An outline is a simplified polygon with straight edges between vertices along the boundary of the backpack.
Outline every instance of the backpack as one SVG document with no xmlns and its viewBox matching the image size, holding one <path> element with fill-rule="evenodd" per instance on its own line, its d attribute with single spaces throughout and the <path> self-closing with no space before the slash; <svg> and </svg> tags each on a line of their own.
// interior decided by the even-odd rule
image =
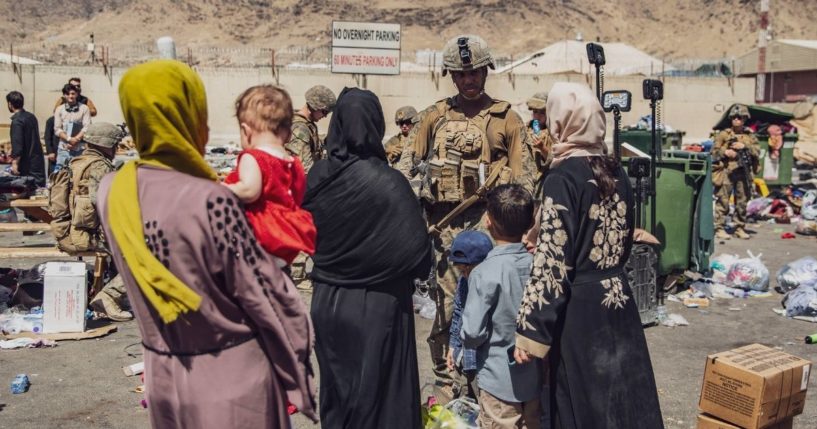
<svg viewBox="0 0 817 429">
<path fill-rule="evenodd" d="M 83 180 L 86 171 L 96 162 L 105 162 L 99 159 L 78 157 L 71 161 L 70 166 L 63 168 L 50 176 L 51 187 L 49 194 L 49 205 L 48 210 L 53 219 L 50 224 L 59 249 L 71 253 L 96 250 L 100 246 L 99 220 L 95 208 L 91 202 L 86 185 L 87 179 Z"/>
</svg>

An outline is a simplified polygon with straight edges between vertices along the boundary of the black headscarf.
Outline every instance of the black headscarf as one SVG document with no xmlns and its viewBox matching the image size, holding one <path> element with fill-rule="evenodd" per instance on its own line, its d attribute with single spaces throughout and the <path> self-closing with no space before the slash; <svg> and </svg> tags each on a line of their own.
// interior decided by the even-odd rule
<svg viewBox="0 0 817 429">
<path fill-rule="evenodd" d="M 431 261 L 430 242 L 420 206 L 408 182 L 399 172 L 388 166 L 382 142 L 386 129 L 380 101 L 372 92 L 355 88 L 345 88 L 340 94 L 332 116 L 326 141 L 327 159 L 316 162 L 310 171 L 307 180 L 307 190 L 303 206 L 312 213 L 318 234 L 312 278 L 317 281 L 337 285 L 368 285 L 429 272 Z"/>
</svg>

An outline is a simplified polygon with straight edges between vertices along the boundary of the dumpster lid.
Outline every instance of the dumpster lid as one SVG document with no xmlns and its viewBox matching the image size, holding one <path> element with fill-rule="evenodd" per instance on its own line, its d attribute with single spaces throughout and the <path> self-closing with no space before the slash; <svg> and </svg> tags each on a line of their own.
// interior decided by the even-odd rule
<svg viewBox="0 0 817 429">
<path fill-rule="evenodd" d="M 792 114 L 778 110 L 773 108 L 756 105 L 746 105 L 749 111 L 751 117 L 746 125 L 752 124 L 758 122 L 768 124 L 785 125 L 794 117 Z M 731 127 L 731 122 L 729 118 L 729 113 L 733 107 L 740 104 L 734 104 L 725 110 L 724 114 L 712 129 L 717 130 L 722 130 Z"/>
</svg>

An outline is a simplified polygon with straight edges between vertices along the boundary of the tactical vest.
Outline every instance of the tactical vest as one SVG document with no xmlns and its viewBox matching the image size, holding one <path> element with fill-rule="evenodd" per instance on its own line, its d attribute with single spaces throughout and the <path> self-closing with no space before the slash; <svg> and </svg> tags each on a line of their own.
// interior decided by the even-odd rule
<svg viewBox="0 0 817 429">
<path fill-rule="evenodd" d="M 488 125 L 492 118 L 492 112 L 496 107 L 484 110 L 472 118 L 454 118 L 448 100 L 443 100 L 434 104 L 441 116 L 435 121 L 432 148 L 433 154 L 428 164 L 431 180 L 431 195 L 434 201 L 456 203 L 464 200 L 475 194 L 491 173 L 491 169 L 499 160 L 508 154 L 503 154 L 492 157 L 491 148 L 486 134 Z M 511 169 L 504 165 L 498 179 L 494 185 L 510 183 Z M 498 108 L 504 112 L 510 108 L 509 104 L 502 102 Z"/>
<path fill-rule="evenodd" d="M 52 217 L 51 227 L 59 248 L 68 253 L 95 250 L 101 245 L 99 218 L 90 198 L 88 185 L 90 181 L 87 172 L 92 165 L 97 162 L 108 162 L 102 158 L 80 156 L 71 161 L 70 167 L 63 168 L 52 176 L 51 180 L 52 184 L 49 195 L 49 212 Z"/>
</svg>

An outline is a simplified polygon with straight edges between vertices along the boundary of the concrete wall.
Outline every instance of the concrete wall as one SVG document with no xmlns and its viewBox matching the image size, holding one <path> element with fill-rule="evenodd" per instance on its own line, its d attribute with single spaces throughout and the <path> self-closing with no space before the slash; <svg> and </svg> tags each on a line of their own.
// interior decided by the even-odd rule
<svg viewBox="0 0 817 429">
<path fill-rule="evenodd" d="M 107 76 L 101 67 L 23 66 L 17 74 L 10 65 L 0 65 L 0 92 L 4 94 L 12 90 L 21 91 L 26 98 L 26 108 L 35 113 L 43 124 L 49 116 L 62 87 L 69 77 L 77 76 L 82 78 L 83 93 L 94 101 L 100 112 L 94 121 L 123 122 L 117 95 L 117 87 L 125 69 L 115 67 Z M 697 78 L 666 78 L 662 120 L 674 128 L 686 131 L 688 140 L 699 140 L 707 137 L 711 128 L 721 116 L 723 109 L 736 102 L 752 103 L 755 79 Z M 210 119 L 211 139 L 220 141 L 236 139 L 237 135 L 233 106 L 234 99 L 247 87 L 260 83 L 275 82 L 270 69 L 262 68 L 199 68 L 199 72 L 207 88 Z M 386 118 L 388 136 L 398 131 L 392 120 L 395 109 L 405 105 L 414 105 L 418 110 L 456 92 L 449 77 L 433 79 L 430 73 L 414 73 L 397 76 L 368 76 L 364 85 L 380 97 Z M 510 101 L 525 119 L 530 118 L 523 101 L 537 91 L 547 90 L 557 81 L 589 82 L 591 77 L 583 75 L 553 75 L 533 76 L 504 74 L 489 76 L 486 91 L 492 96 Z M 296 109 L 304 103 L 303 93 L 313 85 L 322 83 L 338 93 L 344 86 L 362 86 L 364 82 L 354 75 L 332 74 L 326 71 L 281 70 L 277 82 L 291 92 Z M 634 124 L 639 117 L 649 113 L 648 103 L 641 99 L 641 82 L 643 77 L 607 77 L 605 89 L 626 89 L 632 92 L 634 99 L 633 111 L 623 115 L 623 124 Z M 319 123 L 321 132 L 327 131 L 328 119 Z M 9 120 L 0 120 L 1 125 Z"/>
</svg>

